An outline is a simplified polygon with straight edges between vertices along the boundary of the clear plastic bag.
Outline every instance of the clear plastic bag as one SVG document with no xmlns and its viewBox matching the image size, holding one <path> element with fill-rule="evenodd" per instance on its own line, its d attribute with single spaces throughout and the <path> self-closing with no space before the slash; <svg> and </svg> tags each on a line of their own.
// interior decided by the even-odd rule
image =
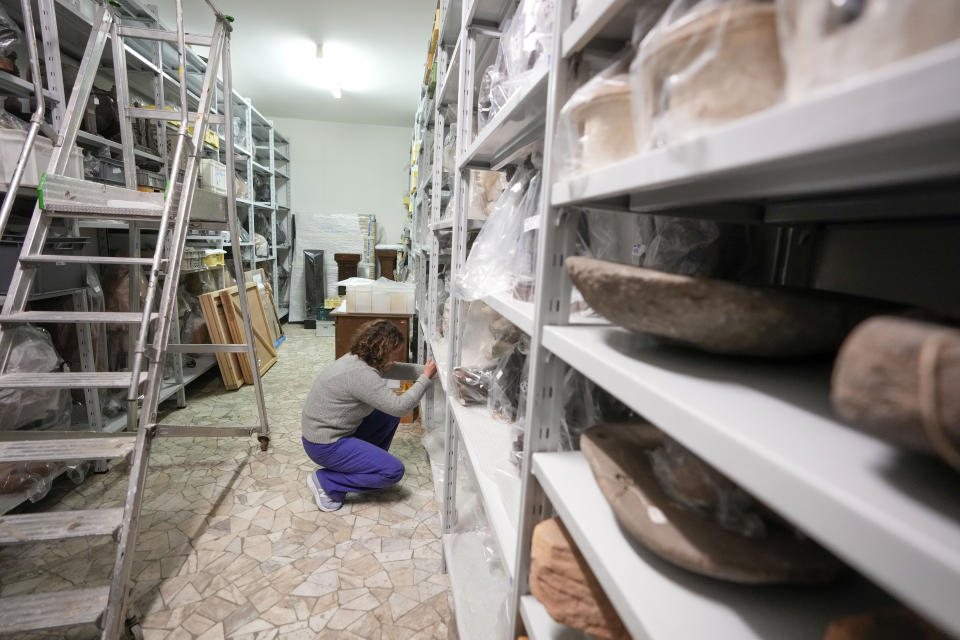
<svg viewBox="0 0 960 640">
<path fill-rule="evenodd" d="M 6 56 L 10 54 L 16 44 L 22 39 L 23 32 L 4 7 L 0 6 L 0 56 Z"/>
<path fill-rule="evenodd" d="M 505 175 L 501 172 L 493 171 L 471 170 L 470 174 L 468 206 L 468 219 L 486 220 L 496 202 L 507 186 Z"/>
<path fill-rule="evenodd" d="M 541 174 L 537 173 L 532 178 L 520 206 L 520 232 L 511 255 L 512 258 L 506 269 L 513 279 L 512 293 L 514 298 L 532 303 L 535 290 L 540 214 Z M 537 156 L 537 164 L 541 160 Z"/>
<path fill-rule="evenodd" d="M 787 92 L 789 99 L 801 98 L 817 88 L 860 75 L 960 38 L 960 1 L 948 0 L 777 0 L 783 57 L 787 70 Z"/>
<path fill-rule="evenodd" d="M 521 405 L 521 395 L 525 389 L 525 385 L 520 384 L 526 379 L 526 367 L 529 350 L 529 338 L 523 333 L 511 350 L 500 359 L 490 376 L 490 389 L 488 395 L 487 407 L 495 419 L 505 422 L 514 422 L 522 418 L 519 410 Z"/>
<path fill-rule="evenodd" d="M 494 206 L 486 223 L 478 235 L 463 267 L 453 281 L 452 294 L 464 300 L 476 300 L 488 295 L 510 292 L 513 285 L 513 277 L 505 266 L 512 265 L 517 242 L 522 230 L 523 212 L 520 206 L 532 176 L 529 170 L 523 169 L 518 171 Z"/>
<path fill-rule="evenodd" d="M 557 124 L 553 156 L 559 179 L 596 170 L 631 156 L 637 153 L 636 135 L 634 129 L 634 116 L 631 104 L 630 82 L 627 72 L 630 58 L 624 53 L 605 69 L 576 90 L 560 111 Z"/>
<path fill-rule="evenodd" d="M 674 0 L 656 25 L 643 39 L 630 69 L 630 76 L 639 150 L 660 147 L 694 136 L 709 128 L 743 117 L 774 105 L 782 99 L 784 85 L 784 72 L 781 60 L 775 7 L 772 0 Z"/>
<path fill-rule="evenodd" d="M 23 131 L 27 131 L 29 127 L 23 120 L 11 114 L 4 108 L 0 105 L 0 128 L 18 130 Z"/>
<path fill-rule="evenodd" d="M 453 378 L 457 394 L 458 401 L 465 406 L 482 404 L 487 405 L 493 368 L 467 367 L 456 367 L 453 371 Z"/>
<path fill-rule="evenodd" d="M 513 94 L 525 87 L 547 63 L 552 44 L 553 18 L 555 11 L 555 0 L 521 0 L 513 16 L 505 22 L 501 34 L 496 61 L 484 71 L 478 91 L 478 103 L 477 130 L 481 131 L 506 103 Z"/>
<path fill-rule="evenodd" d="M 0 430 L 30 429 L 67 430 L 71 425 L 71 397 L 69 389 L 33 388 L 0 388 Z M 63 362 L 53 345 L 53 341 L 46 330 L 30 325 L 9 327 L 5 330 L 13 341 L 5 373 L 47 373 L 61 371 Z"/>
<path fill-rule="evenodd" d="M 461 349 L 461 365 L 467 367 L 490 369 L 496 366 L 503 357 L 509 354 L 524 333 L 482 301 L 471 301 L 468 306 L 464 315 Z"/>
</svg>

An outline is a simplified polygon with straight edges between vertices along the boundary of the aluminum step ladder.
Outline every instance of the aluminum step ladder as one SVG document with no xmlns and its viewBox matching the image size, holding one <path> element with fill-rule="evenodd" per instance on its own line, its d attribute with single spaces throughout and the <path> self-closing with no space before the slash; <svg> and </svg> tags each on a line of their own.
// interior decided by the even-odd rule
<svg viewBox="0 0 960 640">
<path fill-rule="evenodd" d="M 14 343 L 10 328 L 27 323 L 121 323 L 133 327 L 130 372 L 0 373 L 0 388 L 127 389 L 128 416 L 138 415 L 134 428 L 121 433 L 0 431 L 0 462 L 129 459 L 129 485 L 123 508 L 0 516 L 0 544 L 15 544 L 90 536 L 113 536 L 118 545 L 110 584 L 75 590 L 0 598 L 0 633 L 18 633 L 96 623 L 104 640 L 120 638 L 128 621 L 127 604 L 149 456 L 153 439 L 158 436 L 258 436 L 261 450 L 266 450 L 269 433 L 247 297 L 239 296 L 245 332 L 244 345 L 168 345 L 171 327 L 176 321 L 176 294 L 204 138 L 209 124 L 223 124 L 227 158 L 227 223 L 233 247 L 240 247 L 234 188 L 230 37 L 233 19 L 221 13 L 207 0 L 216 17 L 212 36 L 184 34 L 182 0 L 176 0 L 177 22 L 176 32 L 123 25 L 118 1 L 98 1 L 96 15 L 52 156 L 38 189 L 38 198 L 0 315 L 0 372 L 4 372 Z M 165 355 L 183 351 L 245 353 L 250 360 L 260 423 L 254 426 L 208 427 L 156 424 Z M 50 312 L 25 310 L 39 265 L 74 263 L 127 265 L 138 278 L 140 268 L 149 267 L 148 285 L 142 312 Z M 111 42 L 120 118 L 125 187 L 109 186 L 66 176 L 68 161 L 107 41 Z M 176 43 L 179 54 L 180 110 L 130 108 L 124 37 Z M 148 224 L 159 229 L 154 257 L 72 257 L 42 253 L 53 224 L 58 223 L 76 233 L 81 218 L 127 222 L 132 237 Z M 131 118 L 180 121 L 166 194 L 137 191 Z M 5 227 L 36 132 L 44 125 L 44 103 L 30 0 L 21 0 L 37 105 L 19 162 L 0 210 L 0 237 Z M 185 43 L 211 47 L 196 112 L 188 112 Z M 224 100 L 223 114 L 210 113 L 221 63 Z M 239 251 L 233 251 L 234 274 L 244 277 Z M 138 307 L 138 296 L 131 295 L 132 309 Z"/>
</svg>

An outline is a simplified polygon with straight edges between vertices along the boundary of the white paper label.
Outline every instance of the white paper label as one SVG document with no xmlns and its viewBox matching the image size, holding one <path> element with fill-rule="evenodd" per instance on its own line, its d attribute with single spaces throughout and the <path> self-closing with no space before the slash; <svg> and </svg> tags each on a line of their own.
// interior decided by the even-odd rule
<svg viewBox="0 0 960 640">
<path fill-rule="evenodd" d="M 540 216 L 533 216 L 525 219 L 523 226 L 523 232 L 525 233 L 539 228 L 540 224 Z"/>
</svg>

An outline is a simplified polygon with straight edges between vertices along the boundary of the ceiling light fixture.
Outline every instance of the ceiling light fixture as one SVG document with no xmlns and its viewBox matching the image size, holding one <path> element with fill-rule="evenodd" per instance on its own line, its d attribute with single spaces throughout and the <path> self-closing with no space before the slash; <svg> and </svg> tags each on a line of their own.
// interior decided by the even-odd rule
<svg viewBox="0 0 960 640">
<path fill-rule="evenodd" d="M 336 100 L 342 99 L 342 90 L 339 81 L 334 74 L 329 61 L 324 59 L 323 52 L 323 43 L 316 43 L 316 56 L 320 75 L 325 76 L 329 84 L 332 97 Z"/>
</svg>

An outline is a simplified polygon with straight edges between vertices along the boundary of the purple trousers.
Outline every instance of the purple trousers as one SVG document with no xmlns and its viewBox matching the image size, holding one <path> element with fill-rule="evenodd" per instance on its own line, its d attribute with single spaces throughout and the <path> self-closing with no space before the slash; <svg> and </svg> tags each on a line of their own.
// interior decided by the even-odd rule
<svg viewBox="0 0 960 640">
<path fill-rule="evenodd" d="M 400 419 L 375 409 L 361 423 L 353 436 L 343 438 L 331 444 L 319 444 L 303 439 L 303 446 L 309 458 L 322 467 L 316 471 L 316 476 L 325 493 L 334 500 L 342 501 L 347 492 L 369 492 L 393 486 L 404 476 L 404 463 L 388 452 Z"/>
</svg>

